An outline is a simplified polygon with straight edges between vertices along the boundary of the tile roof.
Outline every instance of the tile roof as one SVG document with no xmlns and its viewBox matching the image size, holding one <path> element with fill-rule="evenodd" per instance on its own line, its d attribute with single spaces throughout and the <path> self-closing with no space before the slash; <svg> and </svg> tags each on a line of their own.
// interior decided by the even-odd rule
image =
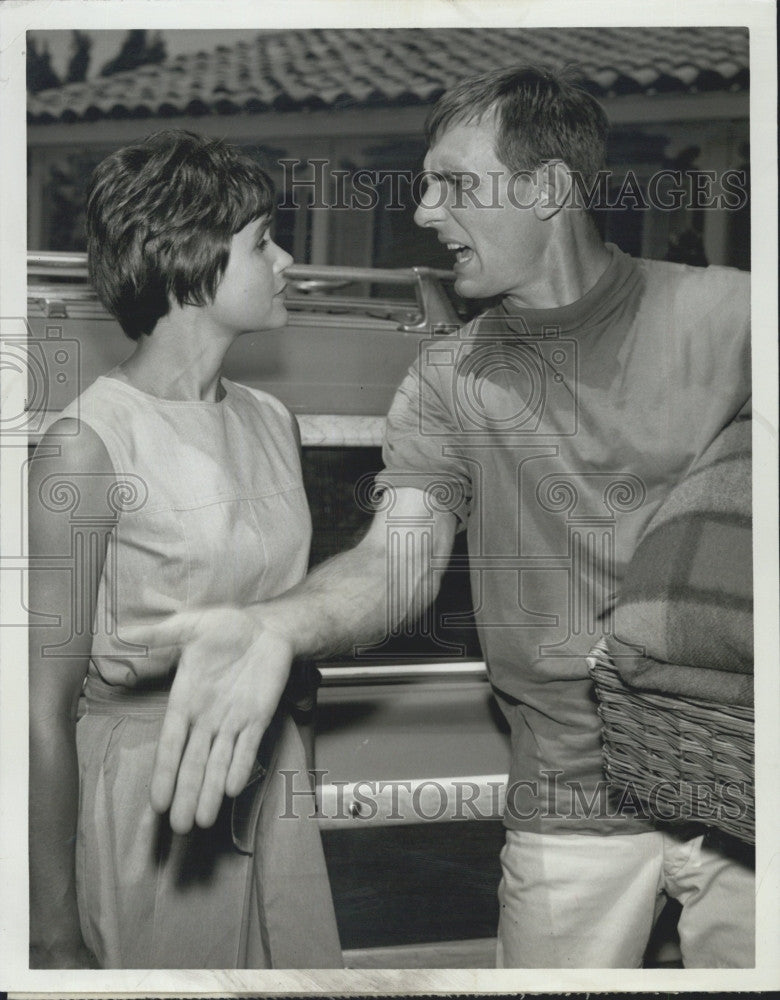
<svg viewBox="0 0 780 1000">
<path fill-rule="evenodd" d="M 470 72 L 526 62 L 557 68 L 570 63 L 578 68 L 584 86 L 597 96 L 747 89 L 749 58 L 747 29 L 725 27 L 602 28 L 360 29 L 302 29 L 264 32 L 233 45 L 178 56 L 163 63 L 28 95 L 28 122 L 38 124 L 114 118 L 246 113 L 332 108 L 386 107 L 432 103 L 446 88 Z"/>
</svg>

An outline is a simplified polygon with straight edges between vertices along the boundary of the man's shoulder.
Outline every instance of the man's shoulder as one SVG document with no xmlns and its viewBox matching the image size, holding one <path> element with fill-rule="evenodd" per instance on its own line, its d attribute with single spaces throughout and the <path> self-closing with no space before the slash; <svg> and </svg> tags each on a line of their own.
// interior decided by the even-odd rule
<svg viewBox="0 0 780 1000">
<path fill-rule="evenodd" d="M 750 272 L 717 264 L 711 264 L 707 267 L 695 267 L 689 264 L 677 264 L 664 260 L 651 260 L 646 257 L 639 257 L 636 262 L 649 280 L 672 290 L 679 288 L 695 294 L 723 297 L 735 294 L 750 296 Z"/>
<path fill-rule="evenodd" d="M 750 293 L 750 273 L 726 266 L 714 265 L 704 267 L 640 258 L 637 264 L 645 276 L 646 296 L 656 295 L 662 298 L 668 308 L 680 308 L 689 313 L 708 313 L 723 309 L 731 315 L 738 311 L 749 311 Z"/>
</svg>

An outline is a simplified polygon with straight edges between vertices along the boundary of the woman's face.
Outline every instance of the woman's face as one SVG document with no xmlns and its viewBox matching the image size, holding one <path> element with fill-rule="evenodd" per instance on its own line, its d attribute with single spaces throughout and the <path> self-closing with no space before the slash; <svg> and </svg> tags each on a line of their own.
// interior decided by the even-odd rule
<svg viewBox="0 0 780 1000">
<path fill-rule="evenodd" d="M 232 237 L 229 260 L 213 300 L 205 309 L 216 324 L 227 331 L 239 334 L 284 326 L 287 321 L 284 294 L 286 283 L 283 272 L 293 263 L 292 257 L 273 242 L 269 234 L 270 219 L 266 216 L 252 221 Z"/>
</svg>

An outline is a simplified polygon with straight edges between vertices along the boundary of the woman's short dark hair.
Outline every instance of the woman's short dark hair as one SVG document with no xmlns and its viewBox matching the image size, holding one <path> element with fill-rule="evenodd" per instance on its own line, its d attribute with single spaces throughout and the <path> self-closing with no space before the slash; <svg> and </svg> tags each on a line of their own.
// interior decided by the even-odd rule
<svg viewBox="0 0 780 1000">
<path fill-rule="evenodd" d="M 213 299 L 228 262 L 232 237 L 252 221 L 273 212 L 274 186 L 266 172 L 248 155 L 222 141 L 181 130 L 159 131 L 141 142 L 119 149 L 100 163 L 90 179 L 87 204 L 87 243 L 90 278 L 99 297 L 132 340 L 151 333 L 160 318 L 168 314 L 173 299 L 181 305 L 204 305 Z"/>
<path fill-rule="evenodd" d="M 495 114 L 496 128 L 495 154 L 512 171 L 534 170 L 546 161 L 561 160 L 590 183 L 604 166 L 608 122 L 605 112 L 594 98 L 570 81 L 570 72 L 555 74 L 543 68 L 516 67 L 496 70 L 465 79 L 447 91 L 433 108 L 426 123 L 426 138 L 430 147 L 450 127 L 479 121 L 487 115 Z"/>
</svg>

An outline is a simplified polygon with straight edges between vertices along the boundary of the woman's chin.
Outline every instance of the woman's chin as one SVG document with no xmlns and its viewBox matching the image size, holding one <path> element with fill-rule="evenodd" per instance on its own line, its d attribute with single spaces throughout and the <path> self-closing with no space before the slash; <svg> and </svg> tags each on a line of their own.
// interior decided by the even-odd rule
<svg viewBox="0 0 780 1000">
<path fill-rule="evenodd" d="M 289 318 L 286 308 L 282 307 L 281 309 L 274 309 L 271 314 L 265 317 L 250 329 L 240 331 L 239 336 L 283 328 L 288 324 Z"/>
<path fill-rule="evenodd" d="M 275 299 L 273 307 L 269 316 L 269 321 L 266 328 L 278 328 L 286 326 L 289 318 L 288 311 L 286 307 L 284 299 Z"/>
</svg>

